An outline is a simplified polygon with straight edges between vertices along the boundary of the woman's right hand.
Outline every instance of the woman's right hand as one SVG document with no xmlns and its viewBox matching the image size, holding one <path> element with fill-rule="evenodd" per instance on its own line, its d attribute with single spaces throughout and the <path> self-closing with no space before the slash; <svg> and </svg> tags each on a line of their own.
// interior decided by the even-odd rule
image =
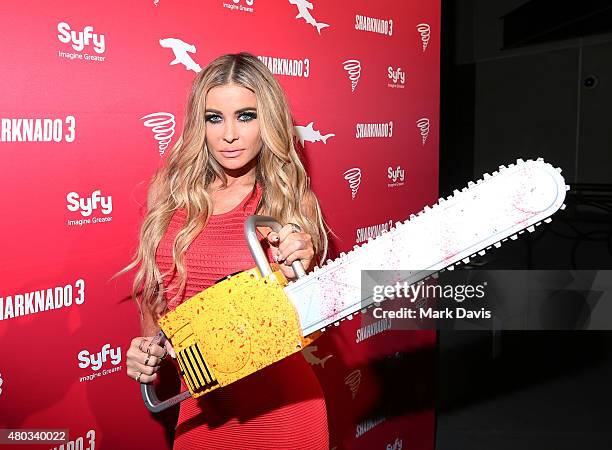
<svg viewBox="0 0 612 450">
<path fill-rule="evenodd" d="M 167 339 L 163 347 L 153 342 L 155 336 L 144 337 L 140 336 L 133 339 L 127 352 L 126 372 L 129 377 L 141 383 L 150 383 L 155 380 L 162 360 L 169 354 L 172 358 L 176 358 L 175 352 Z"/>
</svg>

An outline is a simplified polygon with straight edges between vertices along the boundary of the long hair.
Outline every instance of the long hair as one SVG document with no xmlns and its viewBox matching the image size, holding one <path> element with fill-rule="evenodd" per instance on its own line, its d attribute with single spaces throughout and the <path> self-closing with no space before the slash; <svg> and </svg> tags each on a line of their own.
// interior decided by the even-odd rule
<svg viewBox="0 0 612 450">
<path fill-rule="evenodd" d="M 309 179 L 296 151 L 293 123 L 282 87 L 264 64 L 250 53 L 224 54 L 213 61 L 194 78 L 186 107 L 183 131 L 168 156 L 165 163 L 154 175 L 149 184 L 148 209 L 141 227 L 138 247 L 133 259 L 117 276 L 137 267 L 132 295 L 139 307 L 142 319 L 147 312 L 157 319 L 155 312 L 167 310 L 163 278 L 176 270 L 178 291 L 173 299 L 180 297 L 184 292 L 186 284 L 185 252 L 195 238 L 207 224 L 212 211 L 212 201 L 207 189 L 215 179 L 220 179 L 225 187 L 227 180 L 223 169 L 212 156 L 206 144 L 205 125 L 205 98 L 210 89 L 232 83 L 250 90 L 256 95 L 260 131 L 263 144 L 256 168 L 256 179 L 262 188 L 262 197 L 257 207 L 257 213 L 272 216 L 281 223 L 295 222 L 311 235 L 316 259 L 320 264 L 327 254 L 328 241 L 319 205 L 310 187 Z M 176 209 L 184 209 L 187 217 L 184 227 L 177 234 L 173 244 L 173 264 L 167 273 L 161 274 L 154 260 L 157 248 L 168 226 L 173 213 Z"/>
</svg>

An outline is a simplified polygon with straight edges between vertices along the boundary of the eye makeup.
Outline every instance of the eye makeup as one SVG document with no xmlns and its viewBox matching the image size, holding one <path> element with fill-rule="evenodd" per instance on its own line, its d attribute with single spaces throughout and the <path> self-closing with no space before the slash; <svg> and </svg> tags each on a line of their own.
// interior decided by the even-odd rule
<svg viewBox="0 0 612 450">
<path fill-rule="evenodd" d="M 248 122 L 252 120 L 257 118 L 257 113 L 254 111 L 246 111 L 248 112 L 243 112 L 238 115 L 238 120 L 242 122 Z"/>
<path fill-rule="evenodd" d="M 221 121 L 223 119 L 217 114 L 206 114 L 205 117 L 205 121 L 208 122 L 213 123 L 217 123 Z"/>
<path fill-rule="evenodd" d="M 236 112 L 236 116 L 238 121 L 246 123 L 257 118 L 257 113 L 255 109 L 244 109 Z M 205 115 L 205 121 L 212 123 L 220 123 L 223 119 L 221 114 L 214 112 L 210 112 Z"/>
</svg>

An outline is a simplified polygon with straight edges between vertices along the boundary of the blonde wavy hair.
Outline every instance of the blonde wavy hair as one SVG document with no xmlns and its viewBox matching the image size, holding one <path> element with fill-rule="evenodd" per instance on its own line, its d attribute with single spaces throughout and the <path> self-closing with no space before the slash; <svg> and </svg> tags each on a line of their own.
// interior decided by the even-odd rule
<svg viewBox="0 0 612 450">
<path fill-rule="evenodd" d="M 173 300 L 183 295 L 186 284 L 185 251 L 206 225 L 211 214 L 212 204 L 208 188 L 218 178 L 225 188 L 227 181 L 224 170 L 212 156 L 206 144 L 205 121 L 205 101 L 208 91 L 217 86 L 233 84 L 252 90 L 257 100 L 257 114 L 263 146 L 258 156 L 256 179 L 262 189 L 262 197 L 257 207 L 257 213 L 271 216 L 283 224 L 290 222 L 296 223 L 311 235 L 317 263 L 321 263 L 326 257 L 328 245 L 326 229 L 318 202 L 310 187 L 309 179 L 296 151 L 293 122 L 282 87 L 263 63 L 253 55 L 244 53 L 222 55 L 213 61 L 194 78 L 186 107 L 184 128 L 180 137 L 170 152 L 164 165 L 154 174 L 149 185 L 148 209 L 140 231 L 139 245 L 133 259 L 117 276 L 137 267 L 132 294 L 139 307 L 142 319 L 147 312 L 154 318 L 167 310 L 162 278 L 176 271 L 178 290 Z M 176 209 L 184 209 L 187 217 L 184 227 L 178 232 L 173 244 L 173 264 L 167 273 L 161 274 L 155 262 L 156 250 Z"/>
</svg>

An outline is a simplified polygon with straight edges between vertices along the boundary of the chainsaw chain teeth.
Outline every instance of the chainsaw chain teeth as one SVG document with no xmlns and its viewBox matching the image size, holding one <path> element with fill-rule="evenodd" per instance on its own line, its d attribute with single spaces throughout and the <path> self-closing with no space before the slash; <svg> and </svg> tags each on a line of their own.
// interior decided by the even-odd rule
<svg viewBox="0 0 612 450">
<path fill-rule="evenodd" d="M 516 163 L 499 166 L 498 170 L 491 173 L 484 173 L 482 177 L 476 181 L 470 181 L 467 186 L 460 190 L 454 190 L 451 196 L 439 198 L 435 204 L 426 206 L 416 214 L 411 214 L 407 220 L 395 222 L 389 230 L 383 230 L 379 236 L 369 238 L 362 245 L 356 245 L 348 252 L 342 252 L 336 259 L 328 259 L 322 266 L 314 268 L 313 272 L 299 279 L 289 282 L 286 288 L 290 290 L 294 286 L 308 282 L 312 278 L 325 275 L 320 272 L 328 273 L 346 262 L 359 252 L 367 252 L 370 247 L 377 244 L 378 239 L 386 239 L 390 236 L 398 235 L 403 228 L 436 213 L 441 208 L 451 206 L 453 202 L 459 202 L 463 199 L 467 199 L 471 189 L 477 188 L 483 183 L 492 178 L 497 177 L 517 166 L 537 163 L 550 169 L 557 173 L 561 173 L 561 168 L 553 168 L 550 164 L 543 162 L 541 157 L 535 161 L 531 159 L 526 160 L 517 159 Z M 447 270 L 451 271 L 462 264 L 468 264 L 472 258 L 485 255 L 488 250 L 501 247 L 501 245 L 509 240 L 516 240 L 520 234 L 533 233 L 537 227 L 543 223 L 551 223 L 551 217 L 546 217 L 536 223 L 531 224 L 511 235 L 503 238 L 475 252 L 470 255 L 452 263 L 448 266 L 435 271 L 420 281 L 438 277 L 438 274 Z M 366 307 L 353 311 L 347 316 L 331 322 L 319 331 L 324 331 L 332 325 L 337 326 L 345 319 L 351 320 L 358 313 L 364 313 L 375 304 L 373 303 Z M 564 210 L 567 206 L 563 203 L 558 209 Z M 565 191 L 570 189 L 569 185 L 564 185 Z"/>
</svg>

